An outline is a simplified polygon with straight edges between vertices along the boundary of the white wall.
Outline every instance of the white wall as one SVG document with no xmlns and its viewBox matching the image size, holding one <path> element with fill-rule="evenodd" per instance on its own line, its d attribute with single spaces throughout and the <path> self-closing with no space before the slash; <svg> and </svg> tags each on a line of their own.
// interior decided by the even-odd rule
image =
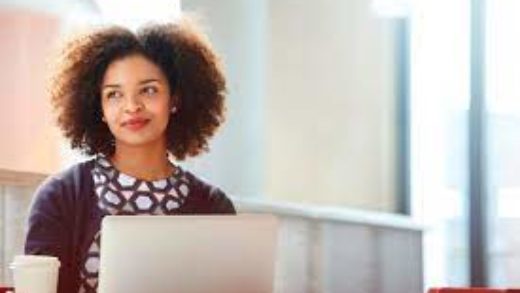
<svg viewBox="0 0 520 293">
<path fill-rule="evenodd" d="M 258 196 L 264 193 L 265 179 L 265 92 L 266 64 L 265 47 L 266 28 L 265 24 L 266 10 L 264 1 L 225 0 L 227 1 L 191 0 L 182 2 L 182 9 L 199 15 L 218 53 L 223 59 L 229 83 L 229 95 L 227 103 L 227 122 L 212 141 L 210 153 L 189 162 L 188 167 L 196 173 L 205 177 L 229 193 L 242 197 L 251 197 Z"/>
<path fill-rule="evenodd" d="M 270 65 L 268 71 L 267 128 L 268 136 L 268 165 L 269 173 L 267 194 L 275 198 L 287 198 L 292 200 L 325 203 L 339 203 L 351 206 L 379 210 L 394 210 L 395 184 L 395 121 L 394 58 L 393 27 L 385 20 L 377 19 L 370 9 L 371 1 L 359 0 L 325 0 L 317 2 L 310 0 L 272 0 L 269 7 L 270 25 L 269 33 Z"/>
<path fill-rule="evenodd" d="M 264 195 L 273 199 L 331 204 L 340 204 L 367 209 L 395 211 L 395 138 L 396 132 L 393 27 L 388 20 L 377 19 L 370 9 L 370 0 L 323 0 L 221 1 L 198 0 L 182 2 L 183 11 L 199 11 L 210 28 L 210 37 L 222 54 L 228 69 L 230 83 L 229 120 L 226 128 L 216 141 L 211 155 L 198 161 L 202 173 L 208 174 L 230 192 L 239 196 Z"/>
</svg>

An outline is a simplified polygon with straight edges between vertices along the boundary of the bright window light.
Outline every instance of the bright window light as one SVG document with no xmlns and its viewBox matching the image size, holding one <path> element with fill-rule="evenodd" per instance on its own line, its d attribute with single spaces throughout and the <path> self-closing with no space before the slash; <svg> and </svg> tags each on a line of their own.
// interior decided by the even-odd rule
<svg viewBox="0 0 520 293">
<path fill-rule="evenodd" d="M 403 18 L 409 15 L 411 7 L 411 0 L 372 0 L 372 8 L 376 15 L 380 17 L 387 18 Z"/>
<path fill-rule="evenodd" d="M 181 9 L 180 0 L 149 0 L 143 1 L 111 0 L 95 0 L 101 12 L 103 18 L 103 22 L 109 22 L 124 26 L 134 30 L 141 25 L 148 22 L 174 22 L 181 16 Z"/>
</svg>

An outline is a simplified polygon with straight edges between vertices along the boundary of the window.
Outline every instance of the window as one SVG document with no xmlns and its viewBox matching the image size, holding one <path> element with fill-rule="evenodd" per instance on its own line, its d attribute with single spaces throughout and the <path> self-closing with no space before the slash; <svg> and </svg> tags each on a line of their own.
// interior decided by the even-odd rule
<svg viewBox="0 0 520 293">
<path fill-rule="evenodd" d="M 410 16 L 410 177 L 412 202 L 411 207 L 412 216 L 421 221 L 425 225 L 424 240 L 424 256 L 425 288 L 437 285 L 464 285 L 468 283 L 469 252 L 468 239 L 467 189 L 468 123 L 470 69 L 469 48 L 470 27 L 469 0 L 444 0 L 440 1 L 415 1 Z"/>
</svg>

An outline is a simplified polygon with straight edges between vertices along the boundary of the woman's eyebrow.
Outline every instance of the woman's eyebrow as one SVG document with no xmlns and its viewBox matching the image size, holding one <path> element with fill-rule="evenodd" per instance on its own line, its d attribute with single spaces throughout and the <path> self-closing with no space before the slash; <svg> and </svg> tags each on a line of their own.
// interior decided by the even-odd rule
<svg viewBox="0 0 520 293">
<path fill-rule="evenodd" d="M 161 83 L 160 82 L 158 79 L 154 79 L 152 78 L 150 79 L 146 79 L 139 82 L 139 84 L 144 84 L 152 82 L 157 82 Z"/>
<path fill-rule="evenodd" d="M 139 82 L 140 85 L 152 82 L 156 82 L 160 83 L 161 82 L 157 79 L 156 79 L 150 78 L 152 79 L 146 79 Z M 108 88 L 121 88 L 121 85 L 117 84 L 105 84 L 107 85 L 103 85 L 103 89 Z"/>
<path fill-rule="evenodd" d="M 121 86 L 117 84 L 106 84 L 108 85 L 103 85 L 103 89 L 106 88 L 120 88 Z"/>
</svg>

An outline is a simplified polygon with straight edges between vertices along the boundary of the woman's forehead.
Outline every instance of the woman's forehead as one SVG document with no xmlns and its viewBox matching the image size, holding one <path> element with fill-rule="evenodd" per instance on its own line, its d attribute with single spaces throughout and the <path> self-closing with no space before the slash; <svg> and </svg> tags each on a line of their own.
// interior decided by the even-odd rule
<svg viewBox="0 0 520 293">
<path fill-rule="evenodd" d="M 104 86 L 108 85 L 121 86 L 127 84 L 142 84 L 142 83 L 155 81 L 160 82 L 165 82 L 166 78 L 160 67 L 142 55 L 138 54 L 134 54 L 129 56 L 128 56 L 112 61 L 107 68 L 104 75 L 102 84 Z"/>
</svg>

